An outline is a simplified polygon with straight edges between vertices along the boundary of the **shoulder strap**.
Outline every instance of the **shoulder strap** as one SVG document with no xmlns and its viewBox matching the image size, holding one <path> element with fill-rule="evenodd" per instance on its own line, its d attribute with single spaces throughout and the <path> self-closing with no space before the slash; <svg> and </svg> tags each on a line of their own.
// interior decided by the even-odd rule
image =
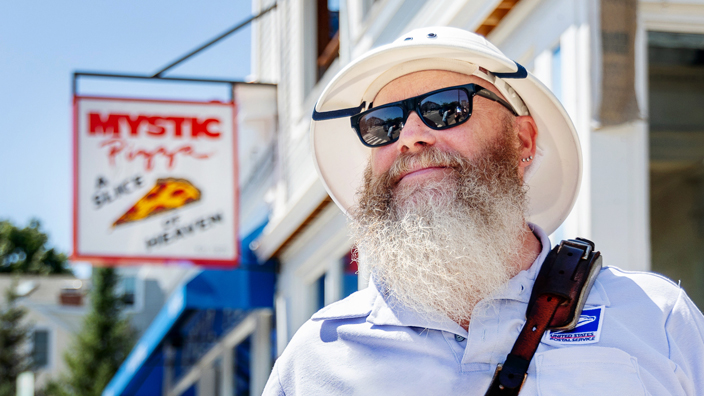
<svg viewBox="0 0 704 396">
<path fill-rule="evenodd" d="M 552 250 L 545 260 L 535 281 L 527 311 L 527 321 L 507 358 L 503 364 L 498 364 L 490 386 L 484 396 L 514 396 L 518 394 L 527 376 L 527 371 L 531 360 L 536 351 L 545 330 L 570 330 L 576 327 L 588 294 L 601 268 L 602 258 L 599 252 L 594 251 L 594 245 L 591 241 L 581 238 L 574 240 L 566 240 Z"/>
</svg>

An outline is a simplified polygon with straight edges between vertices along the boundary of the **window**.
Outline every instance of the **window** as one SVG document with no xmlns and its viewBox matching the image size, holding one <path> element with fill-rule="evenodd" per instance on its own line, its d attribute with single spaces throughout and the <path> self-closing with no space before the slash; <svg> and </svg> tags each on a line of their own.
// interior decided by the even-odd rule
<svg viewBox="0 0 704 396">
<path fill-rule="evenodd" d="M 704 307 L 704 114 L 700 107 L 704 100 L 704 35 L 662 32 L 648 32 L 649 131 L 650 203 L 652 270 L 663 274 L 680 283 L 700 309 Z"/>
<path fill-rule="evenodd" d="M 118 295 L 120 295 L 123 302 L 126 306 L 131 307 L 135 305 L 136 283 L 136 278 L 132 276 L 124 276 L 120 279 L 120 283 L 118 287 Z"/>
<path fill-rule="evenodd" d="M 325 286 L 326 278 L 326 274 L 324 274 L 318 278 L 315 283 L 315 291 L 316 311 L 324 307 L 325 305 L 325 292 L 326 288 Z"/>
<path fill-rule="evenodd" d="M 357 249 L 353 247 L 341 260 L 343 268 L 343 275 L 342 298 L 345 298 L 358 290 L 358 274 Z"/>
<path fill-rule="evenodd" d="M 33 333 L 32 338 L 33 342 L 32 353 L 32 359 L 34 368 L 39 369 L 44 368 L 48 366 L 49 359 L 49 331 L 42 329 L 36 329 Z"/>
<path fill-rule="evenodd" d="M 312 305 L 313 310 L 311 314 L 319 310 L 328 304 L 341 299 L 345 298 L 358 290 L 358 279 L 357 252 L 355 247 L 339 259 L 330 263 L 327 271 L 323 273 L 309 285 L 310 300 Z"/>
<path fill-rule="evenodd" d="M 317 70 L 316 81 L 320 80 L 321 78 L 333 62 L 339 55 L 339 48 L 340 44 L 339 35 L 339 0 L 317 0 Z"/>
</svg>

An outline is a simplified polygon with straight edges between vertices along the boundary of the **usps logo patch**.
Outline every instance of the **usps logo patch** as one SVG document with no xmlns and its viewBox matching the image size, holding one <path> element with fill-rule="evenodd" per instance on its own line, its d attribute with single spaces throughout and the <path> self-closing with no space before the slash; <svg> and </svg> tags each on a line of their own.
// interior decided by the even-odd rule
<svg viewBox="0 0 704 396">
<path fill-rule="evenodd" d="M 573 330 L 567 331 L 547 331 L 543 336 L 542 341 L 547 344 L 563 346 L 566 345 L 578 345 L 596 343 L 598 342 L 601 334 L 604 309 L 604 305 L 596 307 L 588 308 L 583 309 L 577 325 Z"/>
</svg>

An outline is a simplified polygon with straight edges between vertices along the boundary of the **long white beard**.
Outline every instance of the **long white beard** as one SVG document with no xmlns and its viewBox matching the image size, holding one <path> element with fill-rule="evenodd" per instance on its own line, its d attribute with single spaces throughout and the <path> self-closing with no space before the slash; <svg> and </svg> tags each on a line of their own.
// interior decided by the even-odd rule
<svg viewBox="0 0 704 396">
<path fill-rule="evenodd" d="M 372 182 L 369 168 L 366 177 L 367 181 L 352 219 L 351 226 L 364 265 L 368 266 L 375 279 L 391 299 L 432 320 L 439 320 L 445 315 L 462 325 L 468 322 L 477 303 L 499 289 L 519 271 L 525 227 L 526 196 L 523 182 L 518 175 L 515 149 L 505 142 L 497 142 L 479 158 L 471 161 L 457 154 L 441 152 L 433 148 L 425 150 L 418 155 L 402 155 L 387 173 Z M 418 186 L 397 187 L 395 179 L 418 161 L 424 166 L 445 166 L 453 169 L 446 178 Z"/>
</svg>

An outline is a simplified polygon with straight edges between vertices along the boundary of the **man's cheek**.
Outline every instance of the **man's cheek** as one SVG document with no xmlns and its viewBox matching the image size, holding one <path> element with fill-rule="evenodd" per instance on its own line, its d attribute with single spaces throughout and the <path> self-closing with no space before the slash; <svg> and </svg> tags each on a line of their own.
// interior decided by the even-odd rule
<svg viewBox="0 0 704 396">
<path fill-rule="evenodd" d="M 390 147 L 396 144 L 390 144 L 392 145 L 372 149 L 371 157 L 370 157 L 372 172 L 373 176 L 377 177 L 382 174 L 388 171 L 391 167 L 394 161 L 395 157 Z"/>
</svg>

